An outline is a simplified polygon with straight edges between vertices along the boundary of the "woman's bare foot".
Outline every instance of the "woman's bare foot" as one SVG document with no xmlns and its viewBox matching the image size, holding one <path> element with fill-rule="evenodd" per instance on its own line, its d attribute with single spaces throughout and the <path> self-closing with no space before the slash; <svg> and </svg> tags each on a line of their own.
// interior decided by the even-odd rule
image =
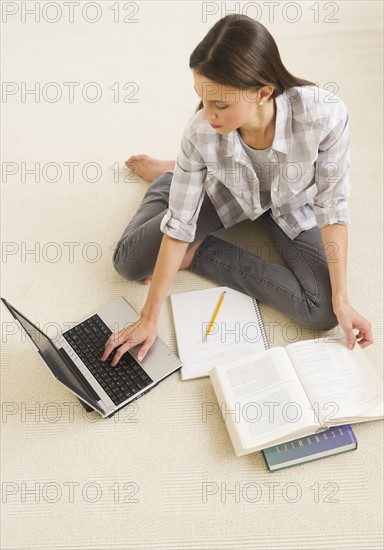
<svg viewBox="0 0 384 550">
<path fill-rule="evenodd" d="M 144 154 L 140 155 L 134 155 L 129 158 L 125 163 L 128 168 L 141 177 L 147 181 L 151 182 L 163 173 L 169 171 L 174 171 L 175 161 L 165 161 L 158 159 L 156 159 Z"/>
<path fill-rule="evenodd" d="M 202 243 L 207 237 L 206 235 L 205 237 L 195 242 L 190 246 L 188 248 L 181 264 L 179 270 L 182 270 L 189 269 L 192 262 L 194 256 L 197 250 Z M 152 279 L 152 275 L 143 279 L 143 281 L 146 285 L 150 283 Z"/>
</svg>

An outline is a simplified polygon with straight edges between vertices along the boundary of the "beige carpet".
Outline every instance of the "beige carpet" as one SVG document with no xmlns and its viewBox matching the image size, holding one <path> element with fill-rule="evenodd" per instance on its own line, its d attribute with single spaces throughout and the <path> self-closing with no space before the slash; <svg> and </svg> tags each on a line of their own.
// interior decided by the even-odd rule
<svg viewBox="0 0 384 550">
<path fill-rule="evenodd" d="M 85 416 L 73 395 L 57 384 L 2 307 L 2 523 L 1 548 L 5 550 L 44 549 L 336 549 L 374 549 L 383 547 L 382 421 L 355 425 L 359 450 L 272 474 L 267 471 L 261 452 L 237 459 L 220 416 L 202 421 L 202 405 L 216 400 L 208 378 L 183 382 L 177 372 L 143 398 L 114 417 L 103 421 L 94 413 Z M 225 15 L 225 3 L 175 2 L 96 2 L 74 5 L 74 23 L 69 23 L 69 7 L 60 2 L 36 3 L 41 22 L 24 13 L 36 2 L 3 2 L 2 81 L 8 83 L 2 105 L 3 117 L 2 239 L 3 247 L 1 294 L 52 336 L 121 294 L 139 311 L 145 302 L 148 286 L 124 280 L 112 269 L 112 247 L 139 204 L 148 184 L 143 180 L 127 178 L 124 161 L 130 154 L 145 153 L 164 159 L 176 158 L 183 129 L 198 104 L 188 63 L 190 53 L 218 18 Z M 286 3 L 277 4 L 272 21 L 265 3 L 237 3 L 239 12 L 248 4 L 248 15 L 258 17 L 274 36 L 285 64 L 292 74 L 315 81 L 339 95 L 349 108 L 351 135 L 351 183 L 348 273 L 349 296 L 354 307 L 372 323 L 375 342 L 365 352 L 382 375 L 383 324 L 382 277 L 382 87 L 382 3 L 368 2 L 300 2 L 301 14 L 295 23 L 295 8 L 283 9 Z M 306 330 L 264 303 L 259 305 L 273 346 L 310 337 Z M 168 294 L 217 286 L 216 282 L 186 271 L 177 273 Z M 177 351 L 168 297 L 159 324 L 159 335 Z M 249 241 L 249 226 L 247 222 L 220 234 L 232 242 Z M 254 237 L 268 255 L 268 238 L 261 230 Z M 88 83 L 97 83 L 101 98 L 94 103 L 96 88 Z M 41 83 L 36 96 L 24 93 Z M 38 177 L 28 172 L 37 164 Z M 204 9 L 215 13 L 203 19 Z"/>
</svg>

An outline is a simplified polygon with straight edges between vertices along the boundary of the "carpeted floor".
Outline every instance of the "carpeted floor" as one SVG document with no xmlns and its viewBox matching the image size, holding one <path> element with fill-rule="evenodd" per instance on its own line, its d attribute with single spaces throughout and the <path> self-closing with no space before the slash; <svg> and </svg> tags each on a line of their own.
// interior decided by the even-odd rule
<svg viewBox="0 0 384 550">
<path fill-rule="evenodd" d="M 202 406 L 216 399 L 208 378 L 183 382 L 177 372 L 144 397 L 111 419 L 103 420 L 94 413 L 85 414 L 74 397 L 54 380 L 2 307 L 2 348 L 1 365 L 2 399 L 2 549 L 234 549 L 377 549 L 383 546 L 383 423 L 379 421 L 353 426 L 360 445 L 356 451 L 270 474 L 260 452 L 237 459 L 224 424 L 218 414 L 203 421 Z M 2 45 L 3 78 L 2 275 L 1 295 L 52 336 L 121 295 L 138 310 L 144 305 L 149 287 L 125 280 L 115 272 L 112 263 L 113 247 L 144 195 L 148 182 L 128 176 L 123 163 L 131 154 L 144 153 L 163 159 L 175 159 L 184 127 L 198 104 L 188 63 L 190 53 L 217 20 L 235 3 L 203 2 L 96 2 L 89 3 L 3 2 Z M 382 111 L 382 4 L 378 2 L 278 3 L 272 16 L 264 2 L 236 3 L 266 26 L 276 39 L 284 65 L 294 74 L 335 92 L 349 107 L 351 138 L 351 186 L 348 267 L 349 297 L 354 308 L 371 321 L 375 342 L 365 352 L 382 375 L 383 324 Z M 307 330 L 266 304 L 259 304 L 273 347 L 309 337 Z M 177 273 L 168 294 L 217 286 L 216 282 L 187 271 Z M 159 335 L 177 352 L 170 303 L 167 297 L 159 325 Z M 218 233 L 231 242 L 249 242 L 249 222 Z M 261 229 L 253 237 L 267 256 L 270 242 Z M 34 7 L 36 16 L 25 13 Z"/>
</svg>

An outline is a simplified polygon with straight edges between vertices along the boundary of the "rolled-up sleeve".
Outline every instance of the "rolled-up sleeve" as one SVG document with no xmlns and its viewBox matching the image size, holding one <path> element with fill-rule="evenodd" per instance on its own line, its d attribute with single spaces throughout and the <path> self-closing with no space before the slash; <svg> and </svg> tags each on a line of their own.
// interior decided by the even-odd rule
<svg viewBox="0 0 384 550">
<path fill-rule="evenodd" d="M 326 130 L 326 134 L 319 145 L 318 157 L 315 166 L 315 180 L 318 191 L 313 200 L 313 208 L 318 228 L 337 223 L 345 225 L 351 222 L 348 209 L 348 200 L 350 193 L 350 182 L 349 178 L 350 156 L 349 118 L 348 111 L 344 103 L 339 100 L 331 107 Z"/>
<path fill-rule="evenodd" d="M 167 235 L 176 239 L 189 242 L 193 242 L 195 236 L 198 217 L 204 197 L 205 189 L 204 183 L 206 175 L 206 165 L 196 145 L 196 136 L 193 131 L 191 119 L 183 135 L 179 152 L 176 162 L 170 189 L 169 200 L 169 205 L 160 225 L 160 230 Z"/>
</svg>

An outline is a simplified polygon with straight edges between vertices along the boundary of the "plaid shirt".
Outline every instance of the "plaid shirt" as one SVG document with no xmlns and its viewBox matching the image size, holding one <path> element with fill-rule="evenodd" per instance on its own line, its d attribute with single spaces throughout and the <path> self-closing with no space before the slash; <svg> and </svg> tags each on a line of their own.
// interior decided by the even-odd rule
<svg viewBox="0 0 384 550">
<path fill-rule="evenodd" d="M 302 231 L 317 226 L 321 228 L 333 223 L 350 224 L 348 209 L 350 153 L 349 122 L 348 110 L 342 100 L 334 96 L 330 97 L 328 91 L 310 86 L 291 88 L 275 98 L 276 106 L 276 123 L 274 140 L 269 153 L 271 176 L 271 216 L 291 240 Z M 251 161 L 241 144 L 237 130 L 222 135 L 216 132 L 207 121 L 201 119 L 201 109 L 191 117 L 184 132 L 172 179 L 169 198 L 169 206 L 160 226 L 162 232 L 177 239 L 189 242 L 194 240 L 198 216 L 206 191 L 226 229 L 247 218 L 253 220 L 263 214 L 259 194 L 259 181 Z"/>
</svg>

